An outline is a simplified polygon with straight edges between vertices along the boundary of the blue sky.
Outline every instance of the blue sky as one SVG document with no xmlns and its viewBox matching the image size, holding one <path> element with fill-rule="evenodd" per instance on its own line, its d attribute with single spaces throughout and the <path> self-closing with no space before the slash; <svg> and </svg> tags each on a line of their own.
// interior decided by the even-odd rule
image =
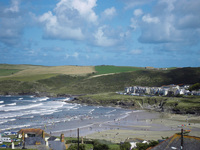
<svg viewBox="0 0 200 150">
<path fill-rule="evenodd" d="M 85 66 L 90 65 L 109 65 L 146 67 L 144 66 L 165 67 L 199 67 L 200 61 L 200 0 L 0 0 L 0 63 L 15 64 L 28 64 L 53 66 L 64 65 L 81 65 Z"/>
</svg>

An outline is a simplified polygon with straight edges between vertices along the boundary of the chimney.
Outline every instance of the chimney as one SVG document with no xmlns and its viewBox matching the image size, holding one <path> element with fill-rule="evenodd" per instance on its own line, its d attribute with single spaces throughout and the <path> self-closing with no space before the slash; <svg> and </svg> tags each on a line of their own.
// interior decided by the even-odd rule
<svg viewBox="0 0 200 150">
<path fill-rule="evenodd" d="M 64 134 L 61 134 L 60 138 L 60 142 L 64 142 Z"/>
<path fill-rule="evenodd" d="M 25 150 L 25 134 L 23 130 L 22 132 L 22 141 L 23 147 Z"/>
<path fill-rule="evenodd" d="M 14 143 L 12 141 L 12 145 L 11 148 L 14 149 L 15 149 Z"/>
<path fill-rule="evenodd" d="M 25 134 L 23 130 L 22 132 L 22 141 L 26 140 L 25 139 Z"/>
<path fill-rule="evenodd" d="M 45 133 L 46 132 L 42 131 L 42 137 L 45 141 Z"/>
<path fill-rule="evenodd" d="M 48 148 L 49 145 L 48 140 L 46 140 L 45 143 L 45 144 Z"/>
<path fill-rule="evenodd" d="M 81 137 L 81 144 L 84 144 L 83 139 L 83 137 Z"/>
</svg>

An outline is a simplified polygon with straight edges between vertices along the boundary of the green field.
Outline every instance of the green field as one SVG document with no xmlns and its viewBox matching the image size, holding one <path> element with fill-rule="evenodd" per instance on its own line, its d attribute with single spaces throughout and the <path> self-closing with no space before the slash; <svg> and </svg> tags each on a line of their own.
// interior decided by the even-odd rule
<svg viewBox="0 0 200 150">
<path fill-rule="evenodd" d="M 16 69 L 0 69 L 0 76 L 8 76 L 16 73 L 22 70 Z"/>
<path fill-rule="evenodd" d="M 133 67 L 119 66 L 111 66 L 103 65 L 101 66 L 95 66 L 95 70 L 97 73 L 95 74 L 104 74 L 115 73 L 128 72 L 140 70 L 141 70 L 145 69 L 141 67 L 142 68 L 138 67 Z"/>
</svg>

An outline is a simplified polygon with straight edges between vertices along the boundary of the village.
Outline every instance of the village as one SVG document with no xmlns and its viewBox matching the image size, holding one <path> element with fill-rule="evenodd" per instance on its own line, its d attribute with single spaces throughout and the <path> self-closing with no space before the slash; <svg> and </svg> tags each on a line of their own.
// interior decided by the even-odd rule
<svg viewBox="0 0 200 150">
<path fill-rule="evenodd" d="M 56 149 L 64 150 L 69 147 L 65 144 L 64 139 L 64 134 L 61 134 L 60 138 L 55 137 L 50 135 L 50 134 L 45 133 L 45 131 L 39 128 L 29 128 L 27 129 L 22 129 L 17 132 L 9 131 L 3 132 L 5 133 L 0 134 L 0 149 L 4 148 L 19 149 L 38 149 L 47 150 L 52 149 L 58 150 Z"/>
<path fill-rule="evenodd" d="M 164 85 L 160 87 L 149 87 L 137 86 L 127 87 L 125 88 L 125 92 L 123 94 L 125 95 L 130 94 L 128 95 L 138 96 L 142 96 L 146 95 L 153 96 L 172 96 L 189 95 L 200 95 L 200 91 L 191 91 L 187 89 L 191 86 L 189 85 L 182 85 L 184 84 L 178 85 L 172 84 L 170 85 Z"/>
<path fill-rule="evenodd" d="M 7 131 L 3 133 L 3 137 L 0 133 L 0 149 L 28 149 L 49 150 L 64 150 L 69 149 L 70 145 L 73 145 L 78 143 L 83 145 L 84 144 L 88 143 L 88 138 L 86 142 L 84 138 L 84 141 L 82 136 L 80 139 L 79 138 L 79 132 L 77 132 L 77 138 L 76 142 L 72 143 L 72 139 L 71 141 L 65 139 L 63 132 L 59 137 L 52 136 L 43 130 L 39 128 L 29 128 L 25 129 L 22 129 L 17 132 L 15 132 Z M 140 144 L 152 145 L 147 149 L 150 150 L 159 150 L 164 148 L 165 149 L 167 144 L 170 147 L 176 148 L 183 147 L 183 139 L 185 144 L 184 145 L 185 148 L 192 148 L 193 150 L 197 150 L 200 146 L 200 137 L 196 137 L 187 135 L 190 131 L 181 129 L 181 130 L 180 134 L 177 133 L 170 137 L 165 139 L 161 139 L 157 141 L 150 141 L 138 138 L 129 138 L 123 142 L 117 144 L 124 145 L 122 144 L 127 145 L 127 142 L 130 147 L 130 149 L 138 148 L 136 147 Z M 89 142 L 94 144 L 94 140 L 89 140 Z M 89 150 L 93 150 L 92 146 Z M 16 138 L 11 138 L 11 137 L 15 137 Z M 107 150 L 108 148 L 104 149 Z M 121 146 L 120 149 L 121 150 Z"/>
</svg>

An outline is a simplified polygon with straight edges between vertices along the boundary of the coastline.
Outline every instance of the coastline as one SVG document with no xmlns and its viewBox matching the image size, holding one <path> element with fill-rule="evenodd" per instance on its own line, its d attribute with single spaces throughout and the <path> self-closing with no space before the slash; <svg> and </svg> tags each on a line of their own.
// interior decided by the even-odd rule
<svg viewBox="0 0 200 150">
<path fill-rule="evenodd" d="M 162 139 L 162 137 L 169 137 L 176 133 L 180 132 L 182 127 L 187 130 L 191 130 L 191 133 L 189 135 L 195 136 L 199 136 L 200 132 L 200 116 L 176 115 L 178 114 L 165 114 L 157 112 L 151 111 L 141 110 L 143 111 L 133 111 L 123 118 L 105 122 L 98 122 L 79 128 L 81 138 L 82 137 L 92 139 L 102 139 L 117 143 L 122 142 L 130 138 L 140 138 L 146 140 L 155 140 Z M 51 134 L 55 136 L 59 136 L 62 132 L 67 137 L 77 137 L 77 129 L 72 129 L 67 131 L 53 133 Z"/>
<path fill-rule="evenodd" d="M 80 136 L 93 139 L 101 139 L 110 140 L 117 143 L 125 141 L 128 138 L 141 138 L 145 140 L 157 140 L 163 137 L 169 137 L 176 133 L 180 132 L 181 128 L 179 126 L 183 127 L 184 129 L 191 130 L 190 135 L 196 136 L 200 136 L 200 116 L 190 114 L 186 114 L 182 115 L 163 112 L 158 112 L 150 110 L 136 110 L 131 107 L 131 109 L 126 108 L 129 112 L 125 113 L 119 118 L 116 117 L 107 121 L 103 122 L 99 121 L 93 122 L 88 122 L 88 124 L 84 124 L 84 126 L 82 122 L 82 128 L 80 119 Z M 64 133 L 65 137 L 77 137 L 77 129 L 72 124 L 71 129 L 67 129 L 62 131 L 62 129 L 67 123 L 67 122 L 55 130 L 57 132 L 52 132 L 51 135 L 58 136 L 62 133 Z M 109 105 L 106 103 L 105 107 L 120 108 L 125 108 L 123 107 L 119 107 L 119 105 Z M 100 106 L 95 104 L 78 103 L 84 105 Z M 79 102 L 75 100 L 74 103 Z M 50 130 L 46 132 L 50 133 Z M 67 102 L 72 102 L 70 101 L 64 101 Z M 60 131 L 57 130 L 61 129 Z"/>
</svg>

